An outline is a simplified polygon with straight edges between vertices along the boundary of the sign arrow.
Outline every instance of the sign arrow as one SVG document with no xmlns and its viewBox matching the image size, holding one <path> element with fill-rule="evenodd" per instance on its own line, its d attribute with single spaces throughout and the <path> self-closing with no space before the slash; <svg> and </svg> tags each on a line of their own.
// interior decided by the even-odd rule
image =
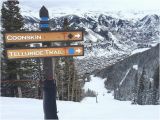
<svg viewBox="0 0 160 120">
<path fill-rule="evenodd" d="M 82 51 L 82 50 L 78 48 L 77 50 L 76 48 L 76 51 L 79 55 Z"/>
<path fill-rule="evenodd" d="M 80 34 L 77 34 L 73 37 L 78 38 L 82 37 L 81 36 Z"/>
</svg>

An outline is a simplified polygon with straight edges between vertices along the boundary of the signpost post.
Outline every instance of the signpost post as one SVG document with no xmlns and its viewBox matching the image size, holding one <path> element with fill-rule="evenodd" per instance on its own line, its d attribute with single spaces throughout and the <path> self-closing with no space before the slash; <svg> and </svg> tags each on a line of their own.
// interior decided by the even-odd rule
<svg viewBox="0 0 160 120">
<path fill-rule="evenodd" d="M 44 61 L 43 65 L 44 67 L 44 77 L 45 79 L 43 83 L 43 103 L 44 115 L 44 119 L 53 119 L 58 120 L 57 110 L 56 99 L 56 83 L 54 78 L 54 74 L 55 60 L 51 58 L 45 58 Z M 43 6 L 42 7 L 40 10 L 40 13 L 39 14 L 41 19 L 40 23 L 40 27 L 41 31 L 50 31 L 49 24 L 49 14 L 47 9 Z M 48 42 L 47 47 L 51 47 L 51 43 L 49 43 Z"/>
<path fill-rule="evenodd" d="M 55 59 L 51 57 L 64 57 L 83 56 L 84 54 L 84 47 L 81 45 L 70 46 L 70 42 L 83 41 L 83 31 L 79 30 L 71 31 L 64 29 L 67 31 L 50 31 L 49 24 L 49 14 L 47 9 L 43 6 L 40 10 L 40 16 L 41 20 L 40 23 L 40 27 L 41 31 L 37 32 L 26 32 L 8 33 L 4 33 L 4 40 L 5 44 L 34 43 L 39 42 L 37 43 L 42 43 L 43 48 L 39 46 L 35 48 L 8 48 L 4 51 L 6 51 L 7 58 L 10 60 L 19 59 L 39 58 L 37 59 L 43 58 L 43 67 L 44 73 L 43 88 L 43 98 L 44 118 L 47 119 L 51 119 L 58 120 L 57 112 L 56 97 L 56 83 L 54 77 L 54 75 Z M 66 44 L 62 46 L 55 46 L 54 47 L 50 44 L 54 42 L 65 42 Z M 68 46 L 65 45 L 67 44 Z"/>
</svg>

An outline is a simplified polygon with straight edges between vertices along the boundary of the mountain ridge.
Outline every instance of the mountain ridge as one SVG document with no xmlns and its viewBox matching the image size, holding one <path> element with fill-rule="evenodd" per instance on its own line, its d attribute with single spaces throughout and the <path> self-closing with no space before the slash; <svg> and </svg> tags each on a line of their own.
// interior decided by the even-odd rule
<svg viewBox="0 0 160 120">
<path fill-rule="evenodd" d="M 147 15 L 144 17 L 138 20 L 126 20 L 119 18 L 115 18 L 106 14 L 84 14 L 84 16 L 72 15 L 67 14 L 69 15 L 58 17 L 50 18 L 50 24 L 51 30 L 62 30 L 63 28 L 63 22 L 64 18 L 67 18 L 69 22 L 69 26 L 71 30 L 78 29 L 83 29 L 84 31 L 84 42 L 80 42 L 77 44 L 84 44 L 85 48 L 85 56 L 76 58 L 74 59 L 80 59 L 80 61 L 84 60 L 85 61 L 88 59 L 89 62 L 93 57 L 93 63 L 101 64 L 102 63 L 96 61 L 100 58 L 104 60 L 101 61 L 106 61 L 115 63 L 116 59 L 122 59 L 128 56 L 132 55 L 132 51 L 143 48 L 150 48 L 154 45 L 158 43 L 159 43 L 160 35 L 160 16 L 155 14 L 151 15 Z M 28 29 L 28 31 L 32 30 L 33 31 L 39 30 L 39 19 L 35 17 L 24 16 L 25 20 L 25 29 Z M 76 60 L 76 63 L 81 72 L 85 68 L 87 72 L 88 63 L 89 65 L 91 63 L 85 62 L 83 68 L 78 64 L 79 60 Z M 100 68 L 103 68 L 103 64 L 102 64 Z M 94 70 L 96 68 L 93 68 L 93 72 Z M 90 74 L 92 71 L 91 69 Z"/>
</svg>

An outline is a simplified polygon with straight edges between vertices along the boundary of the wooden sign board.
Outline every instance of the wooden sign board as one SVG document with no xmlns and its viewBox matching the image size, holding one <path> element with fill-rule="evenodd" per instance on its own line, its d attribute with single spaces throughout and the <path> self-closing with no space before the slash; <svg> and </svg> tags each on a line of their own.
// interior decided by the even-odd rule
<svg viewBox="0 0 160 120">
<path fill-rule="evenodd" d="M 50 32 L 22 32 L 16 33 L 18 32 L 14 33 L 4 33 L 4 37 L 5 43 L 9 44 L 14 43 L 25 43 L 42 42 L 60 42 L 64 41 L 62 42 L 73 41 L 83 41 L 83 32 L 81 31 L 52 31 Z"/>
<path fill-rule="evenodd" d="M 46 48 L 36 48 L 20 49 L 8 49 L 6 50 L 7 58 L 10 59 L 19 59 L 34 58 L 41 58 L 52 57 L 56 57 L 60 56 L 58 57 L 65 56 L 63 57 L 68 56 L 83 56 L 84 54 L 84 47 L 82 46 L 68 46 L 66 47 L 62 47 Z"/>
</svg>

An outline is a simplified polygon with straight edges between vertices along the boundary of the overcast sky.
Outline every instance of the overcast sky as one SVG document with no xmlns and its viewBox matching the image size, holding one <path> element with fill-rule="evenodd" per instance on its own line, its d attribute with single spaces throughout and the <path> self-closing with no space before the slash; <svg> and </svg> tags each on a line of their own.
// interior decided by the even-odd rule
<svg viewBox="0 0 160 120">
<path fill-rule="evenodd" d="M 57 8 L 55 7 L 61 8 L 65 7 L 66 8 L 70 8 L 87 9 L 91 9 L 96 10 L 100 9 L 113 10 L 124 10 L 128 9 L 133 10 L 149 10 L 160 9 L 160 0 L 19 0 L 21 5 L 37 9 L 38 8 L 39 8 L 44 4 L 46 7 L 51 8 Z"/>
</svg>

